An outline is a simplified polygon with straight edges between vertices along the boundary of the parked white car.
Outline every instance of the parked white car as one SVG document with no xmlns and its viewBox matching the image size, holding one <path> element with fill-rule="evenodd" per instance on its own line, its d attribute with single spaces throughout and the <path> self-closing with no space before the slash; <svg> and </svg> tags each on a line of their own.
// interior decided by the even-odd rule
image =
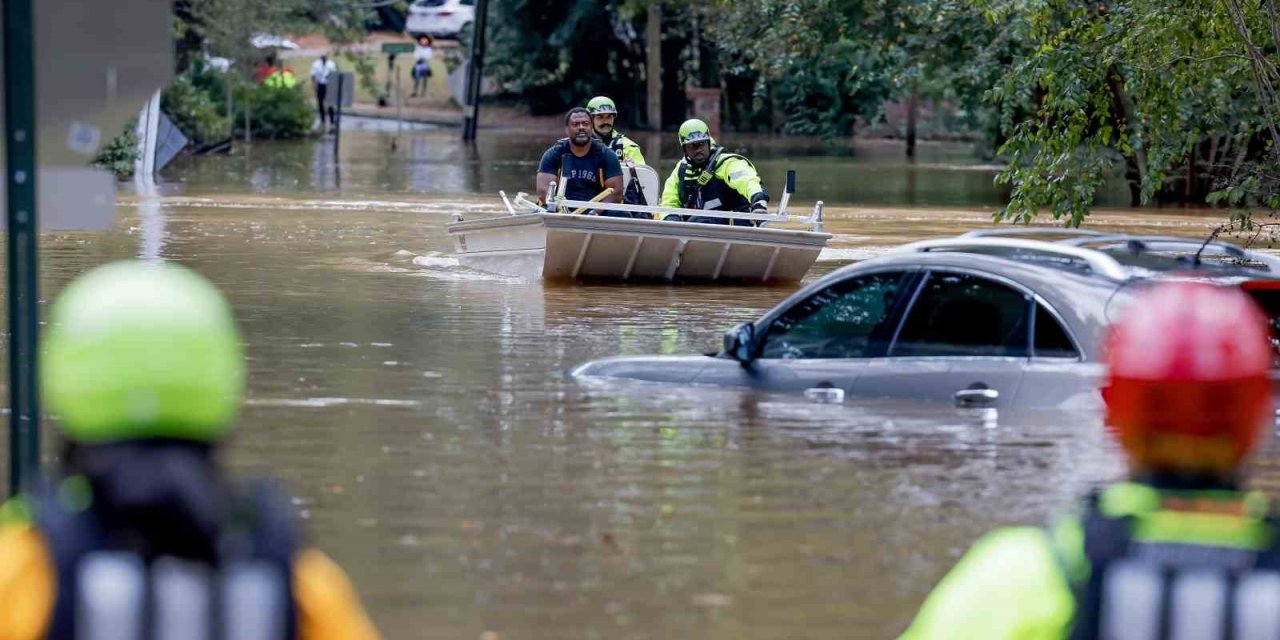
<svg viewBox="0 0 1280 640">
<path fill-rule="evenodd" d="M 475 14 L 475 0 L 415 0 L 409 9 L 406 30 L 414 38 L 425 34 L 433 37 L 448 38 L 455 38 L 472 24 Z"/>
</svg>

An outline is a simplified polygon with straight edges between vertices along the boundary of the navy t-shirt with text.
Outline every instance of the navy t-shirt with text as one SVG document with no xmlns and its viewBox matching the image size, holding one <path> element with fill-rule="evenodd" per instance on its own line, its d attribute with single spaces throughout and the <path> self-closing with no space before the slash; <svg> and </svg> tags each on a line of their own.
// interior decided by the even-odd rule
<svg viewBox="0 0 1280 640">
<path fill-rule="evenodd" d="M 589 201 L 605 189 L 602 181 L 621 176 L 621 166 L 616 154 L 594 139 L 588 154 L 581 157 L 574 155 L 567 139 L 562 139 L 545 152 L 540 163 L 539 172 L 557 175 L 557 181 L 563 180 L 566 185 L 563 191 L 569 200 Z"/>
</svg>

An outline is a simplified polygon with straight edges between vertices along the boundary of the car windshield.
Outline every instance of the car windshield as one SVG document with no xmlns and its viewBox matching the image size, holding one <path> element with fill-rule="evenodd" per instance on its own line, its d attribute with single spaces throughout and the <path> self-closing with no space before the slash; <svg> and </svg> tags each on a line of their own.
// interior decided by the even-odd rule
<svg viewBox="0 0 1280 640">
<path fill-rule="evenodd" d="M 448 0 L 415 0 L 414 6 L 421 7 L 437 7 L 444 6 Z"/>
</svg>

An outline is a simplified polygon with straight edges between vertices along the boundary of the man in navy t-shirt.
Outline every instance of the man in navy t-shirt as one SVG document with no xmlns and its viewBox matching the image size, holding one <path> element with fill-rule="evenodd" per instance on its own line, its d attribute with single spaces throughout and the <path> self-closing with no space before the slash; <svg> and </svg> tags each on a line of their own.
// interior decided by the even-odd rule
<svg viewBox="0 0 1280 640">
<path fill-rule="evenodd" d="M 563 192 L 569 200 L 589 201 L 607 188 L 614 190 L 601 201 L 615 203 L 621 200 L 623 185 L 621 167 L 617 155 L 594 138 L 591 117 L 586 109 L 578 107 L 570 110 L 565 117 L 567 137 L 560 140 L 543 154 L 536 179 L 539 202 L 545 202 L 550 183 L 564 183 Z M 605 216 L 615 212 L 600 211 Z M 621 217 L 630 217 L 625 213 L 621 213 Z"/>
</svg>

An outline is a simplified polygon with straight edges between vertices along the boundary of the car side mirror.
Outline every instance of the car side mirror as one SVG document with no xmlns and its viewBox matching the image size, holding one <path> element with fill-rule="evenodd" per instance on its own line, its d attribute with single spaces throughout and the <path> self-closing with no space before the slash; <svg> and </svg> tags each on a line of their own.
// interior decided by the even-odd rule
<svg viewBox="0 0 1280 640">
<path fill-rule="evenodd" d="M 745 365 L 750 363 L 754 360 L 755 348 L 755 332 L 753 323 L 742 323 L 725 332 L 723 340 L 723 351 L 725 355 Z"/>
</svg>

